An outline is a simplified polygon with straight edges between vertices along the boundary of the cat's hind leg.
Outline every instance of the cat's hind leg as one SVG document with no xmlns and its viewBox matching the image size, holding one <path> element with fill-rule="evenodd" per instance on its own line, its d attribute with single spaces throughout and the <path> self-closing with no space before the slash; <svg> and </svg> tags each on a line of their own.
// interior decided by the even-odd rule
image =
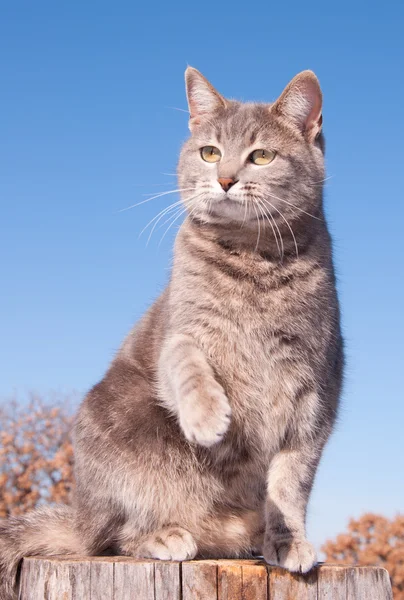
<svg viewBox="0 0 404 600">
<path fill-rule="evenodd" d="M 139 558 L 180 561 L 193 559 L 197 556 L 203 558 L 234 558 L 261 553 L 264 530 L 264 523 L 263 514 L 259 511 L 245 511 L 238 514 L 216 514 L 202 520 L 199 528 L 195 529 L 192 533 L 185 528 L 175 525 L 167 526 L 140 537 L 132 534 L 129 522 L 123 527 L 119 536 L 118 553 Z"/>
<path fill-rule="evenodd" d="M 261 554 L 262 549 L 265 526 L 263 510 L 248 510 L 232 512 L 227 509 L 203 520 L 199 532 L 194 534 L 198 547 L 198 556 L 202 558 L 229 558 L 248 557 L 252 555 Z"/>
</svg>

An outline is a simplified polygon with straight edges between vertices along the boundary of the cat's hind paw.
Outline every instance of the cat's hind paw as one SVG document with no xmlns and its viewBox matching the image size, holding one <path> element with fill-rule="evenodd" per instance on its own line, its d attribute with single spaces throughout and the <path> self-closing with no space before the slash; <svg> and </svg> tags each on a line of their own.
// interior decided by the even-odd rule
<svg viewBox="0 0 404 600">
<path fill-rule="evenodd" d="M 197 546 L 191 534 L 186 530 L 180 527 L 173 526 L 162 529 L 153 533 L 146 539 L 140 545 L 136 552 L 136 556 L 140 558 L 147 558 L 161 560 L 183 561 L 193 559 L 197 553 Z"/>
</svg>

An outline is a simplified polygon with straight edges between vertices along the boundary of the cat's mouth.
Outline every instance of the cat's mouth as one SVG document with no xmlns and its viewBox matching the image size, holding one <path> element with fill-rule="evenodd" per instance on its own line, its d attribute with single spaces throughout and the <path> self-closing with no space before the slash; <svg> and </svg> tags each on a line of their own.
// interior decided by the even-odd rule
<svg viewBox="0 0 404 600">
<path fill-rule="evenodd" d="M 245 213 L 249 213 L 250 209 L 248 199 L 229 193 L 217 195 L 210 204 L 209 211 L 213 216 L 236 220 L 243 220 Z"/>
<path fill-rule="evenodd" d="M 215 196 L 214 200 L 216 201 L 214 202 L 231 202 L 239 204 L 242 204 L 245 199 L 245 197 L 241 197 L 243 196 L 235 190 L 231 189 L 229 191 L 220 193 L 216 195 Z"/>
</svg>

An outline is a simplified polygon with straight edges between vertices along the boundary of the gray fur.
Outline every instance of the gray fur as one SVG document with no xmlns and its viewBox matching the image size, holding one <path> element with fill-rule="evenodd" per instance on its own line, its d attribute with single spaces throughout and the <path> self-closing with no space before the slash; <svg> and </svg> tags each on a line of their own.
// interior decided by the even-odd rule
<svg viewBox="0 0 404 600">
<path fill-rule="evenodd" d="M 324 168 L 320 89 L 314 74 L 306 71 L 296 77 L 274 105 L 243 104 L 221 97 L 196 69 L 188 69 L 186 76 L 192 135 L 182 149 L 177 175 L 189 213 L 177 236 L 170 284 L 129 335 L 102 381 L 90 391 L 79 410 L 75 431 L 76 478 L 77 484 L 75 508 L 67 520 L 61 508 L 37 511 L 0 524 L 0 600 L 12 599 L 17 566 L 23 555 L 77 552 L 92 555 L 110 551 L 140 557 L 183 560 L 198 556 L 211 557 L 244 556 L 261 551 L 268 562 L 296 571 L 308 571 L 315 562 L 315 552 L 305 536 L 306 507 L 321 453 L 335 422 L 342 376 L 343 356 L 330 241 L 322 206 Z M 262 148 L 278 152 L 272 164 L 260 167 L 247 161 L 250 151 Z M 204 163 L 199 150 L 204 144 L 217 146 L 223 155 L 219 163 Z M 221 177 L 237 181 L 226 194 L 217 180 Z"/>
</svg>

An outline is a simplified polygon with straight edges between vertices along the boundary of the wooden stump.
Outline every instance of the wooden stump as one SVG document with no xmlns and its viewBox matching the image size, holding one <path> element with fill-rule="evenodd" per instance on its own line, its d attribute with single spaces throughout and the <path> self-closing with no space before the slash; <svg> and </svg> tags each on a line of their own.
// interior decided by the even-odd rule
<svg viewBox="0 0 404 600">
<path fill-rule="evenodd" d="M 24 559 L 21 572 L 19 600 L 392 600 L 391 586 L 387 570 L 377 567 L 348 567 L 333 565 L 321 565 L 305 576 L 288 573 L 280 568 L 270 567 L 260 560 L 214 560 L 175 562 L 136 560 L 125 557 L 57 557 L 49 558 L 33 557 Z"/>
</svg>

